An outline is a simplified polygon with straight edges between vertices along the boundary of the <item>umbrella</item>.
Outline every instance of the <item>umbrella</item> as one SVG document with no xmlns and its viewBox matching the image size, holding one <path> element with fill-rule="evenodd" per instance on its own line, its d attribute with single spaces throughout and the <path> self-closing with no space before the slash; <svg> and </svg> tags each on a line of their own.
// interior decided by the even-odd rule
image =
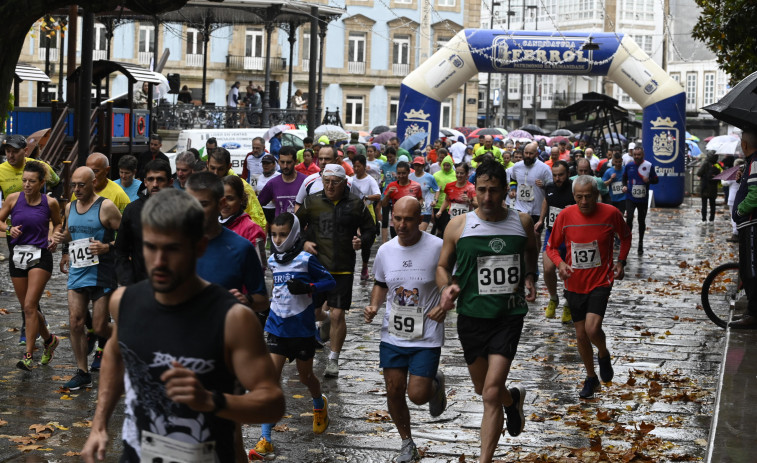
<svg viewBox="0 0 757 463">
<path fill-rule="evenodd" d="M 715 137 L 713 136 L 708 136 L 710 137 L 706 137 L 703 141 L 706 143 L 707 143 Z"/>
<path fill-rule="evenodd" d="M 314 132 L 315 138 L 316 140 L 320 137 L 325 135 L 330 141 L 337 140 L 345 140 L 349 138 L 348 134 L 342 127 L 334 125 L 325 124 L 317 127 Z"/>
<path fill-rule="evenodd" d="M 445 133 L 448 133 L 448 137 L 455 141 L 459 141 L 459 137 L 463 137 L 463 141 L 467 137 L 461 132 L 455 129 L 446 128 L 442 128 L 441 131 Z"/>
<path fill-rule="evenodd" d="M 740 148 L 741 138 L 734 135 L 721 135 L 713 138 L 706 144 L 706 151 L 712 151 L 716 154 L 731 155 L 737 155 L 741 154 L 741 146 Z"/>
<path fill-rule="evenodd" d="M 550 139 L 550 138 L 546 136 L 542 135 L 534 135 L 534 140 L 536 141 L 545 140 L 548 144 Z"/>
<path fill-rule="evenodd" d="M 503 128 L 496 128 L 496 130 L 500 131 L 503 136 L 507 136 L 508 135 L 508 131 Z"/>
<path fill-rule="evenodd" d="M 619 142 L 625 143 L 627 142 L 627 138 L 621 134 L 615 133 L 608 133 L 604 135 L 605 140 L 609 142 L 610 143 L 621 143 Z"/>
<path fill-rule="evenodd" d="M 697 157 L 701 155 L 701 150 L 697 144 L 697 143 L 692 140 L 687 140 L 685 141 L 689 149 L 689 155 L 693 157 Z"/>
<path fill-rule="evenodd" d="M 569 139 L 565 136 L 555 136 L 549 139 L 549 144 L 559 143 L 561 141 L 565 141 L 569 143 Z"/>
<path fill-rule="evenodd" d="M 462 126 L 464 127 L 455 127 L 454 130 L 456 130 L 462 134 L 467 137 L 472 132 L 477 129 L 473 127 L 466 127 Z"/>
<path fill-rule="evenodd" d="M 700 140 L 699 138 L 691 134 L 687 131 L 686 133 L 685 131 L 685 139 L 687 140 L 691 140 L 695 142 L 699 142 Z"/>
<path fill-rule="evenodd" d="M 718 180 L 723 180 L 730 181 L 736 179 L 740 170 L 743 166 L 734 166 L 725 170 L 719 174 L 713 177 L 713 179 Z"/>
<path fill-rule="evenodd" d="M 569 137 L 574 136 L 574 133 L 567 129 L 558 129 L 549 134 L 551 135 L 549 136 L 560 136 Z"/>
<path fill-rule="evenodd" d="M 533 135 L 530 133 L 526 131 L 522 130 L 514 130 L 508 134 L 508 138 L 515 139 L 526 138 L 530 140 L 533 140 Z"/>
<path fill-rule="evenodd" d="M 520 130 L 523 130 L 533 135 L 545 135 L 548 133 L 543 129 L 533 124 L 528 124 L 521 127 L 520 126 Z"/>
<path fill-rule="evenodd" d="M 372 141 L 374 143 L 385 144 L 392 138 L 397 136 L 395 132 L 384 132 L 374 137 Z"/>
<path fill-rule="evenodd" d="M 498 129 L 494 128 L 479 128 L 468 134 L 468 138 L 478 137 L 482 135 L 502 136 L 502 133 Z"/>
<path fill-rule="evenodd" d="M 412 134 L 401 142 L 400 147 L 401 148 L 409 151 L 410 150 L 417 145 L 422 143 L 427 138 L 428 134 L 425 132 L 417 132 Z"/>
<path fill-rule="evenodd" d="M 744 130 L 752 131 L 757 130 L 757 122 L 755 122 L 757 115 L 757 72 L 754 72 L 741 81 L 734 87 L 718 102 L 707 106 L 703 108 L 711 114 L 717 119 L 728 123 Z"/>
<path fill-rule="evenodd" d="M 377 135 L 386 132 L 390 131 L 389 127 L 384 125 L 380 125 L 373 128 L 370 133 L 372 135 Z"/>
<path fill-rule="evenodd" d="M 267 142 L 269 140 L 279 133 L 282 133 L 290 128 L 289 125 L 283 124 L 282 124 L 270 128 L 266 131 L 263 137 Z"/>
</svg>

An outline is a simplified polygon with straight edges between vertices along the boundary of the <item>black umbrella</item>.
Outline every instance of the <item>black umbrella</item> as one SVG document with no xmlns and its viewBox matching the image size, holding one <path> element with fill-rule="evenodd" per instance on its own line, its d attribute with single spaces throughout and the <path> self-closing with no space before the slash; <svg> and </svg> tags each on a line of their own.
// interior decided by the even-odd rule
<svg viewBox="0 0 757 463">
<path fill-rule="evenodd" d="M 541 128 L 533 124 L 530 124 L 520 127 L 520 130 L 523 130 L 532 134 L 533 135 L 547 135 L 548 132 Z"/>
<path fill-rule="evenodd" d="M 748 76 L 740 82 L 718 102 L 703 108 L 711 114 L 717 119 L 735 126 L 747 131 L 753 131 L 757 130 L 757 71 Z"/>
<path fill-rule="evenodd" d="M 567 129 L 558 129 L 550 133 L 550 136 L 559 136 L 570 137 L 574 136 L 573 132 Z"/>
<path fill-rule="evenodd" d="M 370 133 L 372 135 L 377 135 L 385 132 L 389 132 L 390 128 L 384 125 L 380 125 L 373 128 Z"/>
</svg>

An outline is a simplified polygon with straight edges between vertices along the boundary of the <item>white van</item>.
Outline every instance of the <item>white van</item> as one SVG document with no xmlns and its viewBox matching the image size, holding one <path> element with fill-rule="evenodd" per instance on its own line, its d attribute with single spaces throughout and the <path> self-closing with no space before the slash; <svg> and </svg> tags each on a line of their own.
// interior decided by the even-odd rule
<svg viewBox="0 0 757 463">
<path fill-rule="evenodd" d="M 176 152 L 180 153 L 191 147 L 200 150 L 204 148 L 206 141 L 210 138 L 215 138 L 219 146 L 228 150 L 231 155 L 232 167 L 237 174 L 242 174 L 242 164 L 247 154 L 252 151 L 252 140 L 257 137 L 263 137 L 268 128 L 251 128 L 249 129 L 194 129 L 182 130 L 179 135 L 176 146 Z M 291 129 L 284 132 L 282 139 L 282 146 L 293 146 L 298 150 L 304 148 L 303 140 L 307 135 L 307 131 L 296 129 Z M 270 150 L 270 145 L 266 141 L 266 150 Z"/>
</svg>

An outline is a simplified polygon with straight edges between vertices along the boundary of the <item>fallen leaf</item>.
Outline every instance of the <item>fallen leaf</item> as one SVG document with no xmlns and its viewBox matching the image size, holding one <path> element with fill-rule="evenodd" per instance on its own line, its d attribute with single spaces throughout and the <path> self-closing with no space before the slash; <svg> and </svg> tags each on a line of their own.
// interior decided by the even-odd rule
<svg viewBox="0 0 757 463">
<path fill-rule="evenodd" d="M 52 426 L 59 430 L 69 430 L 69 428 L 64 426 L 60 425 L 60 423 L 56 421 L 57 422 L 49 422 L 48 425 Z"/>
<path fill-rule="evenodd" d="M 89 420 L 85 420 L 81 422 L 77 422 L 73 423 L 73 426 L 76 427 L 80 427 L 91 428 L 92 422 Z"/>
<path fill-rule="evenodd" d="M 37 441 L 36 440 L 36 439 L 26 436 L 15 436 L 8 439 L 12 442 L 20 444 L 31 444 Z"/>
<path fill-rule="evenodd" d="M 371 422 L 375 422 L 390 421 L 391 419 L 388 411 L 382 410 L 376 410 L 369 413 L 367 421 Z"/>
<path fill-rule="evenodd" d="M 0 308 L 0 314 L 5 315 L 9 314 L 8 310 L 4 308 Z"/>
<path fill-rule="evenodd" d="M 61 376 L 55 375 L 50 378 L 54 381 L 68 381 L 74 376 L 72 375 L 67 375 Z M 68 392 L 68 388 L 62 388 L 62 387 L 57 391 L 60 393 Z"/>
<path fill-rule="evenodd" d="M 3 426 L 7 424 L 8 422 L 1 419 L 0 420 L 0 426 Z"/>
<path fill-rule="evenodd" d="M 41 448 L 43 446 L 39 445 L 20 445 L 16 447 L 19 450 L 26 451 L 37 450 Z"/>
<path fill-rule="evenodd" d="M 73 399 L 70 395 L 66 394 L 62 394 L 64 395 L 61 395 L 60 400 L 73 400 Z"/>
<path fill-rule="evenodd" d="M 647 434 L 652 431 L 655 427 L 653 424 L 642 421 L 640 425 L 639 426 L 639 431 L 643 434 Z"/>
<path fill-rule="evenodd" d="M 283 424 L 280 424 L 273 427 L 273 430 L 279 432 L 286 432 L 292 430 L 287 425 Z"/>
<path fill-rule="evenodd" d="M 43 431 L 49 431 L 53 433 L 54 429 L 53 427 L 49 425 L 38 424 L 34 424 L 29 426 L 29 429 L 39 433 Z"/>
<path fill-rule="evenodd" d="M 79 452 L 69 451 L 65 453 L 64 452 L 63 456 L 80 456 L 80 454 Z"/>
<path fill-rule="evenodd" d="M 611 411 L 603 410 L 601 410 L 597 412 L 597 419 L 602 422 L 608 422 L 612 420 L 613 419 L 613 415 Z"/>
</svg>

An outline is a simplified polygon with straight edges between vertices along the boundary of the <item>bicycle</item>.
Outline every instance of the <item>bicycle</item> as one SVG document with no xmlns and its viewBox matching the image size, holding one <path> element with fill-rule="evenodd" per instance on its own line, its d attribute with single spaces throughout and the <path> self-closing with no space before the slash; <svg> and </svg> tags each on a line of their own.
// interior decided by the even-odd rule
<svg viewBox="0 0 757 463">
<path fill-rule="evenodd" d="M 739 277 L 738 262 L 730 262 L 721 265 L 713 269 L 705 279 L 702 287 L 701 296 L 702 306 L 709 319 L 719 327 L 726 328 L 728 324 L 732 319 L 733 313 L 740 301 L 746 297 L 741 278 Z"/>
</svg>

